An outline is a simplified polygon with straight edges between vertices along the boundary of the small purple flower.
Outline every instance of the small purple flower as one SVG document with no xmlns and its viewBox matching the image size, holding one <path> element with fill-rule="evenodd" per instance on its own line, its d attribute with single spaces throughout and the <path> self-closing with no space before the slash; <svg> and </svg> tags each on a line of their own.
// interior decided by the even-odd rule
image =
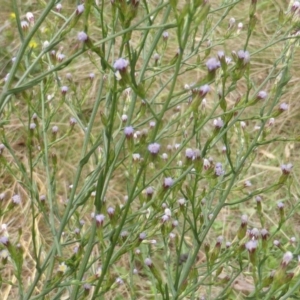
<svg viewBox="0 0 300 300">
<path fill-rule="evenodd" d="M 154 191 L 153 187 L 149 186 L 151 187 L 147 187 L 145 191 L 145 192 L 148 197 L 152 197 L 154 193 Z"/>
<path fill-rule="evenodd" d="M 291 11 L 295 12 L 295 11 L 299 9 L 300 5 L 299 1 L 295 1 L 292 6 L 291 9 Z"/>
<path fill-rule="evenodd" d="M 29 25 L 27 21 L 21 21 L 21 27 L 24 31 L 28 29 Z"/>
<path fill-rule="evenodd" d="M 149 145 L 148 148 L 149 152 L 154 155 L 158 154 L 158 153 L 160 149 L 160 144 L 157 143 L 153 143 Z"/>
<path fill-rule="evenodd" d="M 166 177 L 168 178 L 164 178 L 164 180 L 163 187 L 165 188 L 169 188 L 174 184 L 174 180 L 170 177 Z"/>
<path fill-rule="evenodd" d="M 0 238 L 0 244 L 7 246 L 9 244 L 9 240 L 7 236 L 3 236 L 1 237 Z"/>
<path fill-rule="evenodd" d="M 245 248 L 251 253 L 255 252 L 256 249 L 258 245 L 257 240 L 252 240 L 248 241 L 245 245 Z"/>
<path fill-rule="evenodd" d="M 127 66 L 128 68 L 129 63 L 126 59 L 122 58 L 119 58 L 119 60 L 118 58 L 114 64 L 114 69 L 120 72 L 122 72 L 126 71 Z"/>
<path fill-rule="evenodd" d="M 126 138 L 130 138 L 133 137 L 134 131 L 133 127 L 131 126 L 126 127 L 124 129 L 124 133 L 126 137 Z"/>
<path fill-rule="evenodd" d="M 282 113 L 283 112 L 288 110 L 289 106 L 287 103 L 281 103 L 279 107 L 279 109 Z"/>
<path fill-rule="evenodd" d="M 215 168 L 215 175 L 218 176 L 218 177 L 223 175 L 224 173 L 224 169 L 223 171 L 222 164 L 220 163 L 216 163 Z"/>
<path fill-rule="evenodd" d="M 267 92 L 263 91 L 260 91 L 257 95 L 257 99 L 260 100 L 265 100 L 266 99 L 268 95 Z"/>
<path fill-rule="evenodd" d="M 139 237 L 139 241 L 140 239 L 141 241 L 146 239 L 147 236 L 145 232 L 141 232 L 143 233 L 140 233 Z"/>
<path fill-rule="evenodd" d="M 106 217 L 102 214 L 99 214 L 95 216 L 95 218 L 97 226 L 102 226 L 104 222 L 105 218 Z"/>
<path fill-rule="evenodd" d="M 206 63 L 206 66 L 209 72 L 212 72 L 218 69 L 221 65 L 220 64 L 220 60 L 219 62 L 216 58 L 212 57 L 214 58 L 210 58 Z"/>
<path fill-rule="evenodd" d="M 250 62 L 250 55 L 248 51 L 240 50 L 237 53 L 237 55 L 240 61 L 241 60 L 245 66 L 247 64 Z"/>
<path fill-rule="evenodd" d="M 77 37 L 80 42 L 86 42 L 88 39 L 88 35 L 84 32 L 82 31 L 78 33 Z"/>
<path fill-rule="evenodd" d="M 214 127 L 217 129 L 221 129 L 224 125 L 224 124 L 223 120 L 219 117 L 213 121 Z"/>
<path fill-rule="evenodd" d="M 56 6 L 56 11 L 59 12 L 60 12 L 62 8 L 62 4 L 58 3 Z"/>
<path fill-rule="evenodd" d="M 193 149 L 189 148 L 188 147 L 185 151 L 185 156 L 188 160 L 192 160 L 194 157 L 194 153 Z"/>
<path fill-rule="evenodd" d="M 283 257 L 283 259 L 281 263 L 281 265 L 285 267 L 291 262 L 293 258 L 293 254 L 292 253 L 288 251 L 288 252 L 285 253 Z"/>
<path fill-rule="evenodd" d="M 84 6 L 85 5 L 81 4 L 77 6 L 76 13 L 78 15 L 82 14 L 84 10 Z"/>
<path fill-rule="evenodd" d="M 115 209 L 112 207 L 108 207 L 107 212 L 108 216 L 111 218 L 115 213 Z"/>
<path fill-rule="evenodd" d="M 266 240 L 268 238 L 269 234 L 268 230 L 263 228 L 260 233 L 263 240 Z"/>
<path fill-rule="evenodd" d="M 164 40 L 167 40 L 169 37 L 169 33 L 166 31 L 164 31 L 162 35 Z"/>
<path fill-rule="evenodd" d="M 61 88 L 61 92 L 64 96 L 68 91 L 68 87 L 66 86 L 62 86 Z"/>
<path fill-rule="evenodd" d="M 13 204 L 17 205 L 21 204 L 21 197 L 17 194 L 16 194 L 12 196 L 12 200 Z"/>
<path fill-rule="evenodd" d="M 281 167 L 282 173 L 285 175 L 287 175 L 291 173 L 293 167 L 294 166 L 290 163 L 286 164 L 282 164 Z"/>
<path fill-rule="evenodd" d="M 150 258 L 146 258 L 145 261 L 144 260 L 146 266 L 151 267 L 153 266 L 152 260 Z"/>
<path fill-rule="evenodd" d="M 59 62 L 63 61 L 65 59 L 65 55 L 61 53 L 59 53 L 59 55 L 58 53 L 56 57 Z"/>
<path fill-rule="evenodd" d="M 284 208 L 284 203 L 283 202 L 279 202 L 278 201 L 277 206 L 279 210 L 283 210 Z"/>
<path fill-rule="evenodd" d="M 204 85 L 199 88 L 199 94 L 201 97 L 205 97 L 206 95 L 210 90 L 210 89 L 209 85 L 205 84 L 207 85 Z"/>
<path fill-rule="evenodd" d="M 244 215 L 241 216 L 241 226 L 243 227 L 247 225 L 248 223 L 248 216 L 244 214 Z"/>
</svg>

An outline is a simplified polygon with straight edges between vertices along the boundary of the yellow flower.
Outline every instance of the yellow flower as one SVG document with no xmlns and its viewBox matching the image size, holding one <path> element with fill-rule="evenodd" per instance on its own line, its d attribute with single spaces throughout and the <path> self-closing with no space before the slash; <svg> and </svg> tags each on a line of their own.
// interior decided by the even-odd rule
<svg viewBox="0 0 300 300">
<path fill-rule="evenodd" d="M 15 19 L 16 17 L 15 13 L 11 12 L 13 13 L 10 13 L 10 17 L 11 19 Z"/>
<path fill-rule="evenodd" d="M 37 42 L 36 42 L 33 40 L 32 39 L 29 43 L 29 47 L 35 49 L 33 48 L 37 48 L 38 45 Z"/>
</svg>

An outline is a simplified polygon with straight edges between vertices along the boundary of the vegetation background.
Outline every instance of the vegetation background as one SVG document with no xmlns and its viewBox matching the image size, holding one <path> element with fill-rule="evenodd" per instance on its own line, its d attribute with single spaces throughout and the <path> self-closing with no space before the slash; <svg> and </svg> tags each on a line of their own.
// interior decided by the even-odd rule
<svg viewBox="0 0 300 300">
<path fill-rule="evenodd" d="M 128 7 L 122 12 L 124 1 L 86 1 L 82 15 L 78 10 L 81 1 L 61 0 L 61 11 L 57 1 L 33 1 L 1 0 L 0 63 L 1 92 L 0 101 L 1 150 L 0 173 L 1 299 L 141 299 L 290 299 L 299 297 L 299 198 L 300 192 L 299 137 L 299 79 L 298 14 L 291 12 L 295 1 L 225 1 L 140 1 L 137 11 L 127 25 Z M 189 94 L 207 75 L 206 61 L 223 50 L 234 61 L 235 56 L 231 51 L 248 50 L 251 57 L 249 67 L 238 81 L 233 79 L 225 100 L 230 111 L 246 98 L 256 103 L 241 110 L 241 115 L 231 123 L 226 151 L 223 134 L 215 131 L 213 120 L 221 117 L 225 121 L 229 113 L 218 105 L 222 76 L 211 77 L 211 91 L 196 111 L 190 111 Z M 221 162 L 229 169 L 228 148 L 229 143 L 234 164 L 238 167 L 248 149 L 252 151 L 239 174 L 227 173 L 235 180 L 219 210 L 215 213 L 227 183 L 226 175 L 220 182 L 214 176 L 216 163 Z M 144 72 L 140 85 L 116 80 L 114 62 L 124 56 L 131 64 L 137 54 L 134 79 Z M 187 170 L 191 171 L 185 150 L 199 148 L 201 144 L 201 165 L 210 159 L 210 170 L 198 183 Z M 252 228 L 268 229 L 268 244 L 265 249 L 261 236 L 257 261 L 251 261 L 251 251 L 240 253 L 238 249 L 253 239 Z M 196 14 L 182 26 L 182 38 L 187 49 L 198 48 L 180 56 L 178 43 L 180 15 L 186 13 L 186 5 L 194 5 Z M 278 279 L 282 258 L 287 251 L 293 253 L 293 260 L 284 278 Z M 51 2 L 53 7 L 31 39 L 27 41 L 28 36 Z M 261 89 L 269 92 L 271 100 L 264 105 L 255 102 L 255 96 Z M 161 142 L 159 157 L 148 153 L 146 144 Z M 150 182 L 156 192 L 157 202 L 147 200 L 146 182 Z M 246 215 L 247 237 L 238 238 L 242 215 Z M 203 241 L 197 244 L 192 223 L 199 229 L 199 234 L 209 228 Z M 179 224 L 178 228 L 168 219 L 169 225 L 163 225 L 167 208 Z M 176 184 L 171 192 L 165 190 L 165 178 L 173 177 Z M 251 142 L 262 126 L 260 144 L 251 149 Z M 135 135 L 124 136 L 124 130 L 131 125 L 135 128 Z M 293 171 L 285 175 L 281 166 L 293 163 Z M 88 32 L 88 41 L 81 41 L 78 32 Z M 155 10 L 153 24 L 144 15 Z M 275 92 L 281 75 L 288 79 Z M 138 151 L 146 163 L 131 156 Z M 261 284 L 275 275 L 273 284 Z M 203 121 L 203 125 L 195 124 L 192 117 Z M 283 102 L 288 106 L 284 111 L 278 108 Z M 142 98 L 147 94 L 147 110 Z M 34 20 L 29 19 L 27 12 L 32 12 Z M 125 210 L 128 215 L 120 225 Z M 134 6 L 138 1 L 126 1 Z M 149 52 L 152 58 L 145 64 Z M 19 63 L 14 70 L 14 58 Z M 189 203 L 197 200 L 195 208 Z M 13 79 L 6 75 L 13 71 Z M 104 182 L 100 188 L 99 177 Z M 179 56 L 183 63 L 177 64 Z"/>
</svg>

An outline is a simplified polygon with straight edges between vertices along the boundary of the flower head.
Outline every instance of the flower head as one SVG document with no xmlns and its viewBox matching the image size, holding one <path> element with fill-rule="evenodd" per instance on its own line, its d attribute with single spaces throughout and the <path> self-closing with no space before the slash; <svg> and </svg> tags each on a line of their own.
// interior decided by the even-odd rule
<svg viewBox="0 0 300 300">
<path fill-rule="evenodd" d="M 127 66 L 128 68 L 129 63 L 126 59 L 122 58 L 120 58 L 116 60 L 114 64 L 114 69 L 120 72 L 122 72 L 126 71 Z"/>
<path fill-rule="evenodd" d="M 76 13 L 78 15 L 82 14 L 84 10 L 84 6 L 85 5 L 81 4 L 77 6 Z"/>
<path fill-rule="evenodd" d="M 290 163 L 286 164 L 282 164 L 281 167 L 282 173 L 285 175 L 287 175 L 291 173 L 293 167 L 294 166 Z"/>
<path fill-rule="evenodd" d="M 250 55 L 248 51 L 240 50 L 237 53 L 237 55 L 240 61 L 242 61 L 244 65 L 248 64 L 250 61 Z"/>
<path fill-rule="evenodd" d="M 267 92 L 263 91 L 260 91 L 257 95 L 257 99 L 260 100 L 265 100 L 266 99 L 268 95 Z"/>
<path fill-rule="evenodd" d="M 256 249 L 258 245 L 258 244 L 257 240 L 252 240 L 248 241 L 245 245 L 245 248 L 251 253 L 253 253 Z"/>
<path fill-rule="evenodd" d="M 133 137 L 134 130 L 132 126 L 129 126 L 124 128 L 124 133 L 126 137 L 126 138 L 130 138 Z"/>
<path fill-rule="evenodd" d="M 160 144 L 157 143 L 153 143 L 149 145 L 148 148 L 149 152 L 154 155 L 158 154 L 158 153 L 160 149 Z"/>
<path fill-rule="evenodd" d="M 78 33 L 77 37 L 80 42 L 86 42 L 88 39 L 88 35 L 84 32 L 82 31 Z"/>
<path fill-rule="evenodd" d="M 209 85 L 205 84 L 207 85 L 204 85 L 199 88 L 199 94 L 201 97 L 205 97 L 206 95 L 210 90 L 210 89 Z"/>
<path fill-rule="evenodd" d="M 163 187 L 165 188 L 169 188 L 174 184 L 174 180 L 170 177 L 166 177 L 168 178 L 164 178 L 164 180 Z"/>
<path fill-rule="evenodd" d="M 206 66 L 209 72 L 212 72 L 216 70 L 221 66 L 220 61 L 219 62 L 216 58 L 212 57 L 214 58 L 210 58 L 206 63 Z"/>
</svg>

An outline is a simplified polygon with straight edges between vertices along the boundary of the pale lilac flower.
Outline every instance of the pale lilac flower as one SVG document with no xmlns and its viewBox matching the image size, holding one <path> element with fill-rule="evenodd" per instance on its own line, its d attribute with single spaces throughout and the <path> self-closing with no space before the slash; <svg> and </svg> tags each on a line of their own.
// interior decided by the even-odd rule
<svg viewBox="0 0 300 300">
<path fill-rule="evenodd" d="M 165 208 L 164 212 L 165 214 L 166 215 L 170 217 L 171 217 L 171 210 L 169 208 Z"/>
<path fill-rule="evenodd" d="M 168 178 L 164 178 L 164 182 L 163 184 L 164 188 L 169 188 L 174 184 L 174 180 L 170 177 L 166 177 Z"/>
<path fill-rule="evenodd" d="M 72 79 L 72 74 L 71 73 L 67 73 L 66 76 L 67 80 L 71 81 Z"/>
<path fill-rule="evenodd" d="M 291 237 L 290 240 L 291 245 L 292 244 L 296 243 L 296 238 L 295 237 Z"/>
<path fill-rule="evenodd" d="M 120 285 L 123 285 L 124 283 L 124 281 L 119 277 L 117 278 L 116 279 L 116 283 Z"/>
<path fill-rule="evenodd" d="M 278 209 L 282 210 L 284 207 L 284 203 L 282 202 L 278 202 L 277 205 Z"/>
<path fill-rule="evenodd" d="M 164 214 L 161 218 L 161 222 L 163 223 L 167 223 L 165 222 L 169 221 L 170 217 L 168 215 Z"/>
<path fill-rule="evenodd" d="M 107 214 L 110 216 L 108 217 L 112 217 L 115 213 L 115 209 L 112 207 L 108 207 L 107 212 Z"/>
<path fill-rule="evenodd" d="M 250 237 L 256 239 L 258 239 L 259 235 L 260 234 L 258 229 L 257 228 L 253 228 L 250 232 Z"/>
<path fill-rule="evenodd" d="M 122 231 L 120 234 L 121 238 L 125 239 L 126 238 L 129 236 L 129 232 L 125 230 L 126 231 Z"/>
<path fill-rule="evenodd" d="M 141 232 L 143 233 L 140 233 L 139 238 L 141 240 L 145 240 L 147 236 L 145 232 Z"/>
<path fill-rule="evenodd" d="M 224 239 L 223 236 L 219 236 L 217 237 L 216 246 L 221 246 L 223 242 Z"/>
<path fill-rule="evenodd" d="M 225 58 L 225 54 L 224 51 L 218 51 L 217 55 L 220 61 L 221 60 Z"/>
<path fill-rule="evenodd" d="M 121 116 L 121 118 L 122 122 L 126 122 L 128 120 L 128 116 L 124 114 Z"/>
<path fill-rule="evenodd" d="M 160 55 L 157 53 L 156 52 L 153 56 L 153 57 L 156 62 L 160 59 Z"/>
<path fill-rule="evenodd" d="M 96 222 L 98 226 L 102 226 L 104 222 L 105 216 L 102 214 L 97 214 L 95 217 Z"/>
<path fill-rule="evenodd" d="M 293 12 L 294 12 L 299 9 L 300 5 L 300 2 L 299 1 L 295 1 L 292 6 L 291 9 Z"/>
<path fill-rule="evenodd" d="M 24 31 L 28 29 L 29 25 L 27 21 L 23 20 L 22 22 L 21 20 L 21 27 Z"/>
<path fill-rule="evenodd" d="M 0 238 L 0 244 L 7 246 L 9 244 L 9 240 L 7 236 L 3 236 L 1 237 Z"/>
<path fill-rule="evenodd" d="M 77 37 L 80 42 L 86 42 L 88 39 L 88 35 L 84 32 L 82 31 L 78 33 Z"/>
<path fill-rule="evenodd" d="M 236 21 L 235 18 L 231 17 L 229 20 L 229 26 L 228 24 L 229 29 L 233 28 L 233 26 L 234 26 Z"/>
<path fill-rule="evenodd" d="M 285 253 L 283 257 L 283 259 L 281 263 L 281 265 L 285 267 L 291 262 L 293 258 L 293 254 L 289 251 Z"/>
<path fill-rule="evenodd" d="M 185 157 L 190 160 L 193 159 L 194 155 L 194 153 L 193 149 L 189 148 L 188 147 L 185 151 Z"/>
<path fill-rule="evenodd" d="M 59 62 L 63 61 L 65 59 L 65 55 L 61 53 L 59 53 L 59 55 L 58 53 L 56 57 Z"/>
<path fill-rule="evenodd" d="M 146 266 L 151 267 L 152 267 L 153 263 L 152 265 L 152 260 L 150 258 L 146 258 L 145 261 L 144 260 Z"/>
<path fill-rule="evenodd" d="M 222 164 L 220 163 L 216 163 L 215 168 L 215 175 L 218 176 L 222 176 L 224 174 L 224 170 L 222 168 Z"/>
<path fill-rule="evenodd" d="M 250 55 L 248 51 L 241 50 L 240 49 L 237 53 L 238 58 L 242 61 L 243 61 L 244 66 L 245 65 L 249 63 L 250 61 Z"/>
<path fill-rule="evenodd" d="M 231 244 L 231 242 L 227 241 L 226 244 L 226 248 L 230 248 Z"/>
<path fill-rule="evenodd" d="M 31 129 L 29 130 L 34 130 L 36 128 L 36 124 L 34 123 L 30 123 L 29 128 Z"/>
<path fill-rule="evenodd" d="M 17 194 L 16 194 L 12 196 L 12 200 L 13 204 L 17 205 L 21 204 L 21 197 Z"/>
<path fill-rule="evenodd" d="M 260 91 L 257 96 L 257 99 L 260 100 L 265 100 L 266 99 L 268 95 L 267 92 L 263 91 Z"/>
<path fill-rule="evenodd" d="M 244 214 L 241 216 L 241 225 L 244 226 L 248 224 L 248 216 Z"/>
<path fill-rule="evenodd" d="M 60 3 L 59 2 L 56 6 L 56 11 L 59 12 L 60 12 L 62 8 L 62 4 Z"/>
<path fill-rule="evenodd" d="M 283 112 L 288 110 L 289 106 L 287 103 L 281 103 L 279 107 L 279 110 Z"/>
<path fill-rule="evenodd" d="M 164 40 L 167 40 L 169 37 L 169 33 L 166 31 L 164 31 L 162 35 Z"/>
<path fill-rule="evenodd" d="M 173 228 L 178 226 L 179 224 L 178 220 L 174 220 L 172 223 L 172 226 Z"/>
<path fill-rule="evenodd" d="M 141 160 L 141 155 L 138 153 L 133 153 L 132 156 L 133 161 L 135 161 L 136 162 Z"/>
<path fill-rule="evenodd" d="M 164 161 L 167 161 L 168 159 L 168 154 L 167 153 L 163 153 L 162 156 L 161 156 Z"/>
<path fill-rule="evenodd" d="M 210 90 L 210 89 L 209 85 L 205 84 L 207 85 L 204 85 L 199 88 L 199 94 L 201 97 L 205 97 L 206 95 Z"/>
<path fill-rule="evenodd" d="M 279 247 L 280 245 L 280 241 L 276 240 L 274 240 L 273 243 L 274 246 Z"/>
<path fill-rule="evenodd" d="M 134 130 L 132 126 L 128 126 L 124 128 L 124 133 L 126 137 L 126 138 L 130 138 L 133 137 Z"/>
<path fill-rule="evenodd" d="M 78 15 L 82 14 L 84 10 L 84 6 L 85 5 L 81 4 L 77 6 L 76 13 Z"/>
<path fill-rule="evenodd" d="M 244 183 L 244 187 L 247 188 L 251 187 L 252 185 L 252 184 L 250 180 L 246 180 Z"/>
<path fill-rule="evenodd" d="M 76 118 L 72 117 L 71 117 L 69 121 L 70 125 L 73 126 L 77 124 L 77 122 Z"/>
<path fill-rule="evenodd" d="M 156 124 L 154 121 L 151 121 L 149 124 L 150 129 L 151 128 L 154 128 Z"/>
<path fill-rule="evenodd" d="M 124 72 L 128 66 L 129 64 L 129 62 L 125 59 L 123 58 L 119 58 L 119 60 L 118 58 L 114 64 L 114 69 L 120 72 Z"/>
<path fill-rule="evenodd" d="M 58 125 L 57 127 L 56 125 L 52 127 L 52 134 L 57 134 L 58 130 L 59 130 Z"/>
<path fill-rule="evenodd" d="M 258 244 L 257 240 L 251 240 L 249 241 L 245 244 L 245 248 L 251 253 L 255 252 L 256 248 L 257 248 Z"/>
<path fill-rule="evenodd" d="M 29 12 L 27 12 L 26 15 L 27 20 L 31 23 L 35 22 L 34 21 L 34 17 L 33 13 Z"/>
<path fill-rule="evenodd" d="M 151 143 L 153 144 L 148 145 L 148 149 L 150 153 L 154 155 L 158 154 L 158 153 L 160 149 L 160 144 L 156 143 Z"/>
<path fill-rule="evenodd" d="M 268 121 L 267 126 L 271 127 L 274 126 L 275 122 L 275 118 L 270 118 Z M 260 129 L 260 128 L 261 127 L 257 128 Z"/>
<path fill-rule="evenodd" d="M 147 187 L 145 191 L 147 196 L 150 197 L 152 197 L 153 193 L 154 195 L 154 191 L 153 187 L 149 186 L 151 187 Z"/>
<path fill-rule="evenodd" d="M 209 169 L 211 164 L 210 164 L 209 160 L 205 158 L 203 161 L 203 166 L 204 170 L 208 170 Z"/>
<path fill-rule="evenodd" d="M 260 230 L 262 231 L 260 233 L 263 240 L 266 240 L 268 238 L 269 234 L 268 230 L 264 228 Z"/>
<path fill-rule="evenodd" d="M 290 174 L 292 170 L 293 166 L 291 163 L 287 163 L 289 164 L 282 164 L 281 167 L 282 173 L 286 175 Z"/>
<path fill-rule="evenodd" d="M 179 205 L 180 206 L 184 206 L 186 204 L 186 200 L 183 198 L 182 198 L 177 201 Z"/>
<path fill-rule="evenodd" d="M 212 72 L 216 70 L 221 66 L 219 61 L 215 58 L 213 58 L 215 57 L 211 58 L 206 62 L 206 66 L 209 72 Z"/>
<path fill-rule="evenodd" d="M 215 128 L 217 129 L 221 129 L 224 125 L 224 121 L 219 117 L 216 119 L 214 119 L 213 123 Z"/>
<path fill-rule="evenodd" d="M 86 282 L 83 286 L 84 290 L 87 292 L 89 292 L 91 289 L 92 288 L 91 284 L 87 283 Z"/>
</svg>

